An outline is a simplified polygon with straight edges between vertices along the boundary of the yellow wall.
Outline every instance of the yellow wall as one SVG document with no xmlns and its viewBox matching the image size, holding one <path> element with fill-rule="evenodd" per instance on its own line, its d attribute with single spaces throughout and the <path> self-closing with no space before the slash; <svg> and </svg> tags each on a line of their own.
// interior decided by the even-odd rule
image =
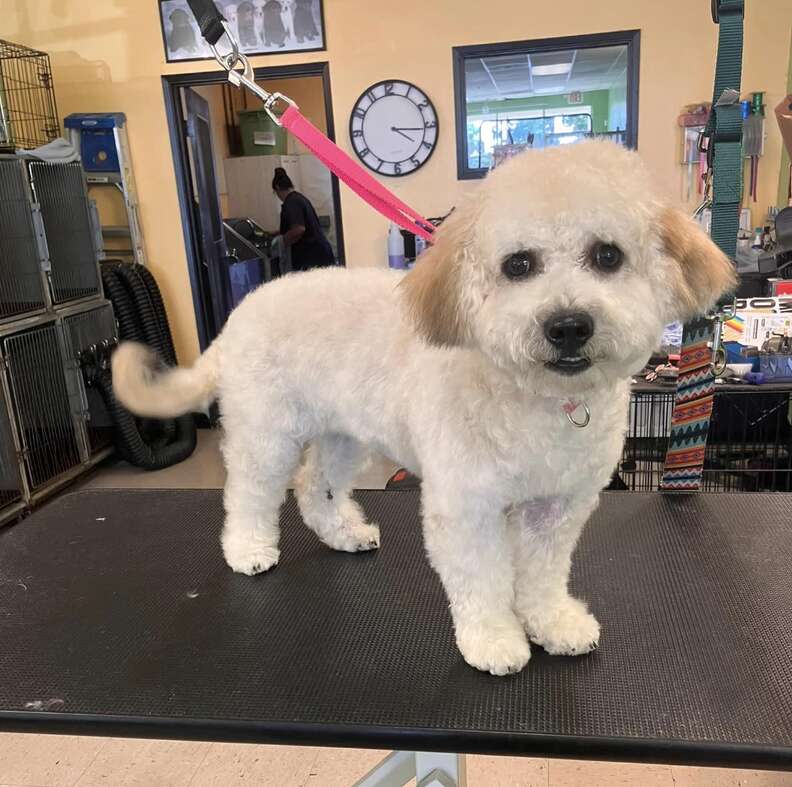
<svg viewBox="0 0 792 787">
<path fill-rule="evenodd" d="M 717 30 L 710 20 L 710 0 L 616 0 L 562 0 L 559 4 L 506 0 L 492 0 L 485 6 L 472 0 L 406 0 L 365 4 L 362 0 L 324 0 L 328 52 L 254 57 L 255 66 L 322 60 L 330 62 L 335 119 L 341 143 L 349 150 L 346 128 L 350 107 L 364 88 L 375 81 L 397 77 L 415 82 L 431 97 L 439 113 L 441 131 L 438 148 L 426 166 L 406 179 L 388 182 L 400 196 L 426 215 L 442 214 L 475 184 L 456 181 L 451 47 L 457 45 L 580 34 L 637 28 L 642 30 L 639 148 L 670 198 L 679 198 L 678 139 L 675 118 L 683 105 L 711 98 Z M 0 0 L 3 37 L 45 50 L 51 54 L 60 113 L 121 110 L 127 113 L 132 154 L 140 195 L 143 229 L 152 270 L 163 288 L 181 360 L 188 361 L 197 353 L 197 340 L 160 79 L 163 74 L 215 69 L 215 63 L 165 64 L 156 0 L 107 0 L 100 2 L 33 0 Z M 766 90 L 768 107 L 775 107 L 785 91 L 792 12 L 790 0 L 747 0 L 744 90 Z M 343 187 L 342 202 L 348 265 L 384 265 L 385 222 Z M 780 134 L 770 122 L 758 202 L 760 214 L 775 200 L 780 160 Z"/>
</svg>

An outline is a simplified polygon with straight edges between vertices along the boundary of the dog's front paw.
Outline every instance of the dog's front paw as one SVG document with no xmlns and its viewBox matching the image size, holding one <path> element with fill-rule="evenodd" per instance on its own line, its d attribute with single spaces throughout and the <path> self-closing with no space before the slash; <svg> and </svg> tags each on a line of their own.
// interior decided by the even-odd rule
<svg viewBox="0 0 792 787">
<path fill-rule="evenodd" d="M 584 603 L 569 596 L 562 603 L 529 611 L 521 616 L 531 641 L 543 647 L 545 651 L 552 655 L 581 655 L 596 649 L 599 641 L 600 627 L 595 617 L 588 612 Z"/>
<path fill-rule="evenodd" d="M 356 552 L 375 550 L 380 546 L 380 534 L 378 526 L 363 522 L 344 526 L 335 529 L 326 534 L 322 539 L 326 545 L 337 551 Z"/>
<path fill-rule="evenodd" d="M 518 672 L 528 663 L 530 656 L 530 645 L 518 620 L 515 618 L 475 623 L 458 623 L 456 627 L 457 644 L 466 662 L 477 669 L 496 675 L 504 675 Z"/>
<path fill-rule="evenodd" d="M 225 559 L 230 568 L 235 572 L 250 576 L 264 572 L 276 565 L 279 559 L 280 552 L 277 547 L 254 538 L 242 538 L 224 532 L 222 538 L 222 546 Z"/>
</svg>

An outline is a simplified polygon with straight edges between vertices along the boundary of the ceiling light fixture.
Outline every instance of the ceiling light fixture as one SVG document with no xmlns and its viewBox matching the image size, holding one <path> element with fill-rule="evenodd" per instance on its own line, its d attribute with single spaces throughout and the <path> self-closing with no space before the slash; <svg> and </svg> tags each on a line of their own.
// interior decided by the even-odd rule
<svg viewBox="0 0 792 787">
<path fill-rule="evenodd" d="M 567 74 L 571 70 L 572 64 L 570 61 L 565 63 L 561 63 L 544 65 L 539 65 L 533 66 L 533 74 L 538 77 L 563 75 Z"/>
</svg>

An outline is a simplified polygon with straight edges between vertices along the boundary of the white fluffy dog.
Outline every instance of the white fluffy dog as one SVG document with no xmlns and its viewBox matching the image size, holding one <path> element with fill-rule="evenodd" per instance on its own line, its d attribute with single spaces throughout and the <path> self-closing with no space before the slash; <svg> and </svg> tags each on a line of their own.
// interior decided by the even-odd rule
<svg viewBox="0 0 792 787">
<path fill-rule="evenodd" d="M 123 344 L 113 358 L 113 380 L 119 400 L 140 415 L 169 417 L 200 408 L 219 397 L 225 434 L 223 452 L 228 472 L 222 550 L 232 570 L 250 575 L 268 570 L 279 561 L 279 510 L 288 484 L 303 455 L 296 492 L 304 521 L 329 548 L 352 551 L 377 548 L 380 534 L 350 496 L 350 486 L 368 450 L 378 450 L 422 477 L 424 534 L 428 556 L 447 593 L 459 649 L 469 665 L 498 675 L 519 671 L 530 658 L 529 639 L 552 654 L 585 654 L 597 645 L 600 625 L 567 587 L 573 548 L 620 456 L 627 419 L 630 380 L 659 345 L 663 325 L 707 309 L 734 284 L 733 267 L 694 222 L 655 200 L 639 156 L 611 143 L 587 142 L 572 146 L 525 153 L 498 167 L 438 231 L 435 244 L 408 275 L 373 269 L 331 269 L 291 275 L 255 290 L 232 314 L 221 335 L 190 369 L 163 370 L 141 345 Z M 567 416 L 581 423 L 590 410 L 590 425 L 576 428 Z"/>
</svg>

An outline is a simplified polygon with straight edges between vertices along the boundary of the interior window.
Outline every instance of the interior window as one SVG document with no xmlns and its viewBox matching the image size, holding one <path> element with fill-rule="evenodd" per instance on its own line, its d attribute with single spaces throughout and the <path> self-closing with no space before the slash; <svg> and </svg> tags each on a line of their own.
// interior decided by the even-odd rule
<svg viewBox="0 0 792 787">
<path fill-rule="evenodd" d="M 464 47 L 454 49 L 458 160 L 459 178 L 481 177 L 500 160 L 527 147 L 537 148 L 574 143 L 589 136 L 607 137 L 632 147 L 636 145 L 637 117 L 639 31 L 628 31 L 592 36 Z"/>
</svg>

